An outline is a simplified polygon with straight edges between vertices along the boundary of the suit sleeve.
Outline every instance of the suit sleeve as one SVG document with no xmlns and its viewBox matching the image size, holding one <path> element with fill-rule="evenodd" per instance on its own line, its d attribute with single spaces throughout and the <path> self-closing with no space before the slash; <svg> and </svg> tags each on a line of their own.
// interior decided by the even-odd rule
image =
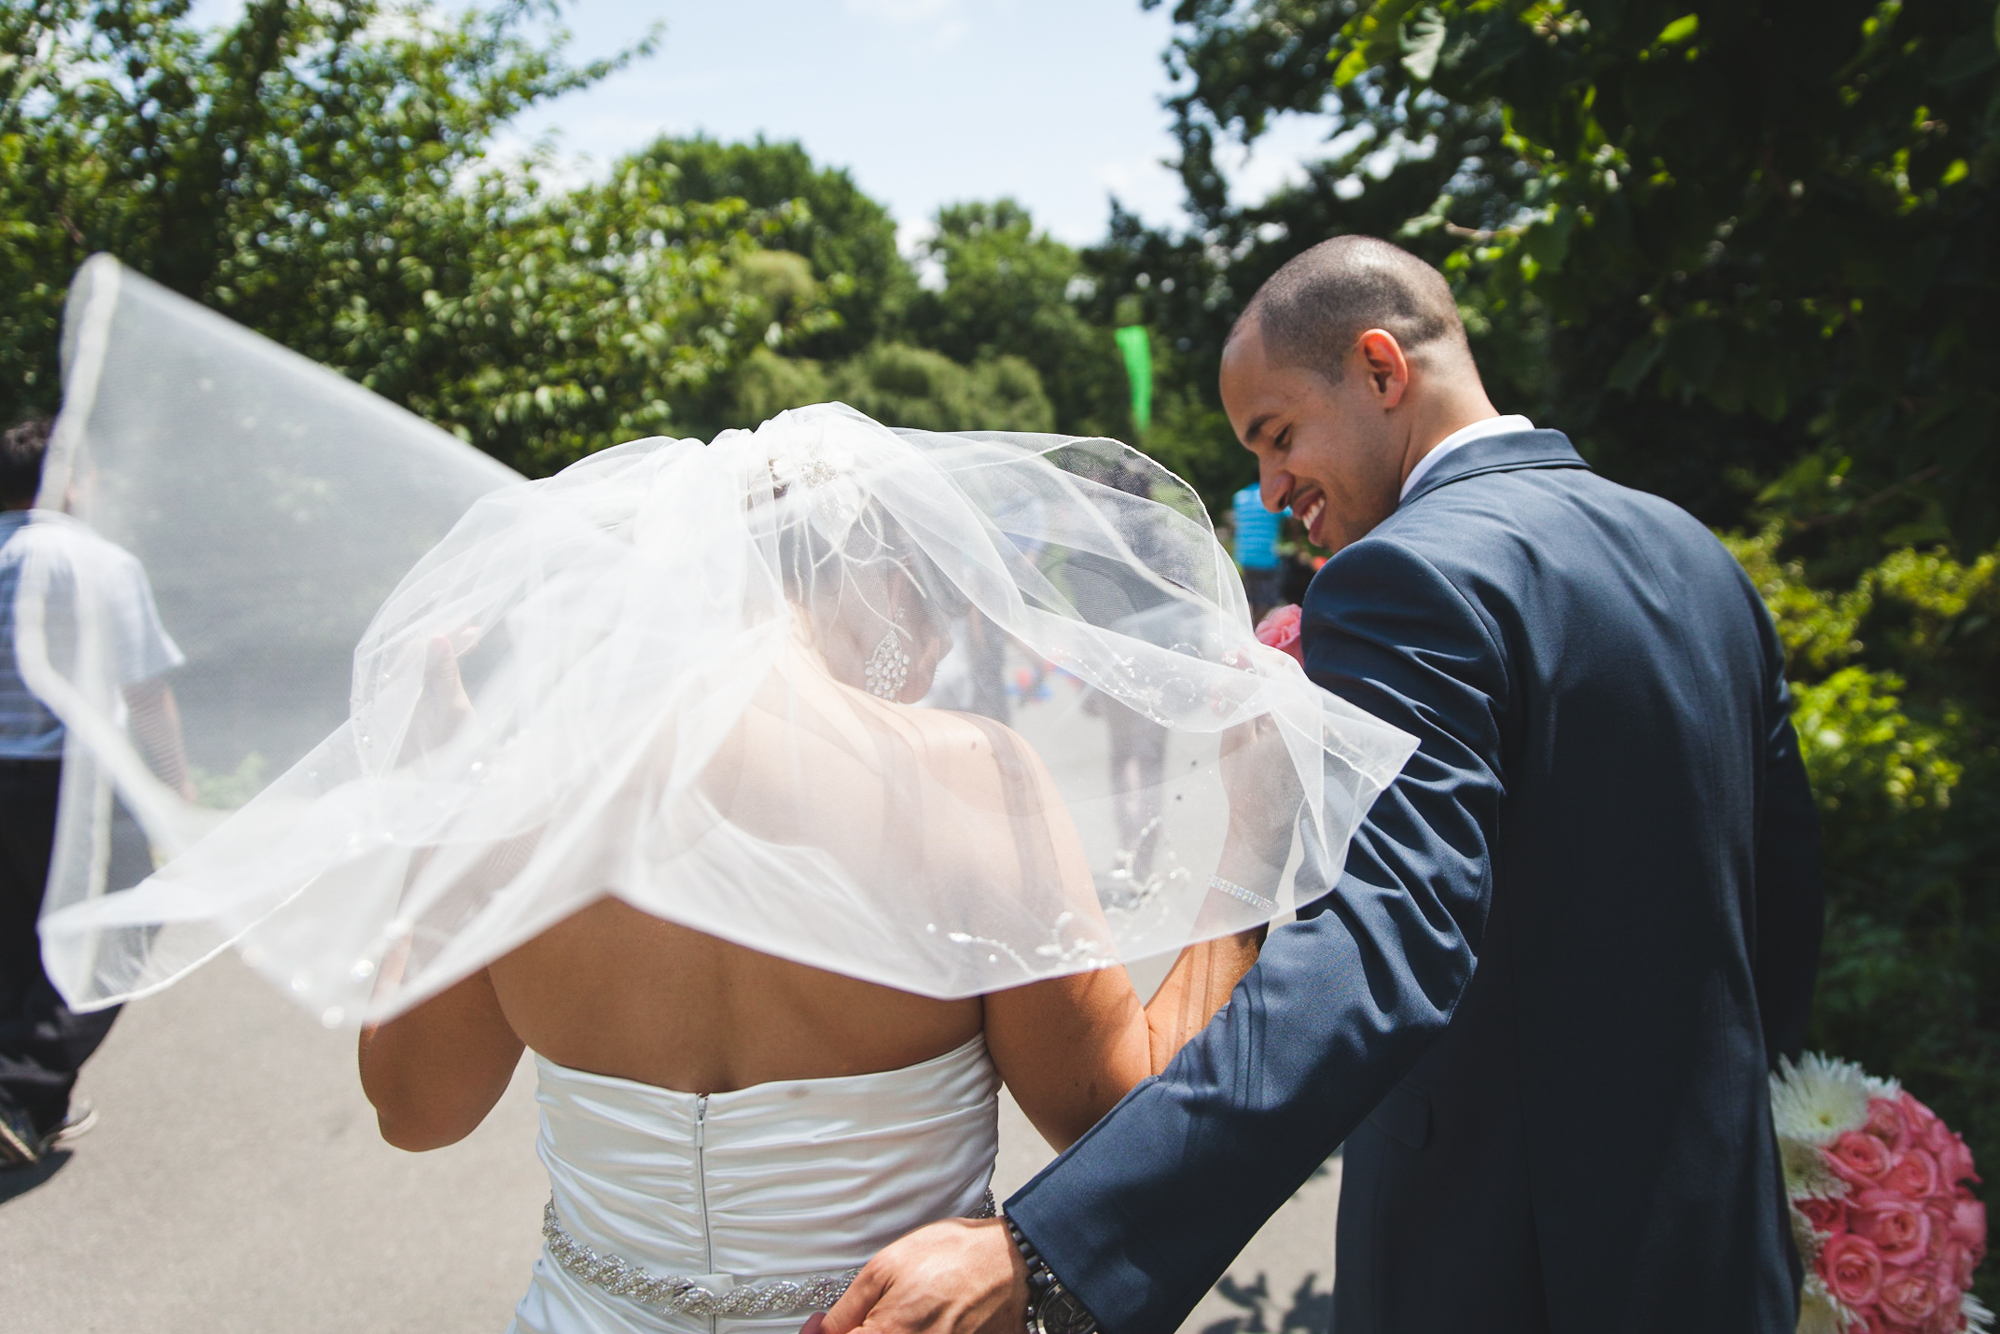
<svg viewBox="0 0 2000 1334">
<path fill-rule="evenodd" d="M 1445 1027 L 1472 972 L 1491 893 L 1488 851 L 1501 798 L 1500 751 L 1508 688 L 1503 657 L 1488 623 L 1435 567 L 1403 548 L 1377 538 L 1350 546 L 1323 569 L 1306 597 L 1303 628 L 1308 673 L 1317 683 L 1420 739 L 1419 749 L 1358 831 L 1333 891 L 1272 937 L 1228 1005 L 1158 1078 L 1142 1082 L 1098 1125 L 1006 1203 L 1009 1216 L 1109 1334 L 1148 1334 L 1177 1327 L 1256 1231 L 1403 1076 Z"/>
<path fill-rule="evenodd" d="M 1755 884 L 1756 932 L 1753 974 L 1767 1058 L 1774 1064 L 1780 1055 L 1797 1058 L 1803 1047 L 1817 971 L 1825 914 L 1819 822 L 1792 718 L 1792 698 L 1783 674 L 1783 654 L 1767 616 L 1764 621 L 1767 727 L 1763 787 L 1756 838 Z"/>
</svg>

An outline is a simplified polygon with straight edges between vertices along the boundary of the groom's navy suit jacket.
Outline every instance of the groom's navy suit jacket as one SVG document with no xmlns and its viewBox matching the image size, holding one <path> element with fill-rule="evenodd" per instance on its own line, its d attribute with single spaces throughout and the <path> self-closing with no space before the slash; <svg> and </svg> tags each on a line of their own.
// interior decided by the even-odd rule
<svg viewBox="0 0 2000 1334">
<path fill-rule="evenodd" d="M 1324 565 L 1303 605 L 1306 670 L 1322 686 L 1420 738 L 1419 752 L 1371 811 L 1331 892 L 1273 935 L 1228 1006 L 1178 1057 L 1007 1203 L 1007 1212 L 1111 1334 L 1170 1334 L 1262 1223 L 1345 1140 L 1335 1280 L 1336 1334 L 1606 1331 L 1792 1334 L 1797 1277 L 1768 1102 L 1767 1063 L 1801 1045 L 1823 924 L 1816 819 L 1792 728 L 1780 646 L 1754 588 L 1715 537 L 1677 507 L 1596 477 L 1559 432 L 1533 431 L 1475 440 L 1440 460 L 1387 521 Z"/>
</svg>

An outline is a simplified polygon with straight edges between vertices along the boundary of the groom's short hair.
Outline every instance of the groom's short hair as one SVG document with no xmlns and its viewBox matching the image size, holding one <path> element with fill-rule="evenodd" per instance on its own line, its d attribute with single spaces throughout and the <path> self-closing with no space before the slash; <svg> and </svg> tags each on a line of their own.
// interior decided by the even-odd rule
<svg viewBox="0 0 2000 1334">
<path fill-rule="evenodd" d="M 1439 270 L 1399 247 L 1368 235 L 1348 235 L 1326 240 L 1288 261 L 1259 288 L 1231 330 L 1231 341 L 1254 320 L 1273 364 L 1311 369 L 1331 381 L 1339 381 L 1348 355 L 1361 334 L 1376 327 L 1392 334 L 1408 355 L 1432 346 L 1471 357 L 1464 327 L 1448 284 Z"/>
</svg>

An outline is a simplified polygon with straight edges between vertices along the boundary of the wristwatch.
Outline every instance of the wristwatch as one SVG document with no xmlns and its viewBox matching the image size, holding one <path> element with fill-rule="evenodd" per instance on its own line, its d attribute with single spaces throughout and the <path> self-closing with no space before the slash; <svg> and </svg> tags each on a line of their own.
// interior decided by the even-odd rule
<svg viewBox="0 0 2000 1334">
<path fill-rule="evenodd" d="M 1003 1215 L 1008 1233 L 1027 1268 L 1029 1293 L 1026 1314 L 1026 1334 L 1098 1334 L 1098 1323 L 1078 1297 L 1064 1286 L 1013 1221 Z"/>
</svg>

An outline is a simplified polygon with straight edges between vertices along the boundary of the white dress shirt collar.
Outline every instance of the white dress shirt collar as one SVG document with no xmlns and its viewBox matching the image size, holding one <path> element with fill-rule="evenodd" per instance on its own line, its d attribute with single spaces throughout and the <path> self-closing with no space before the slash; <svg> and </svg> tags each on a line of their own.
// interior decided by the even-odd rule
<svg viewBox="0 0 2000 1334">
<path fill-rule="evenodd" d="M 1517 414 L 1490 417 L 1461 428 L 1448 436 L 1420 458 L 1402 485 L 1399 500 L 1407 498 L 1423 477 L 1447 454 L 1473 441 L 1491 436 L 1534 430 L 1533 424 L 1527 417 Z"/>
</svg>

